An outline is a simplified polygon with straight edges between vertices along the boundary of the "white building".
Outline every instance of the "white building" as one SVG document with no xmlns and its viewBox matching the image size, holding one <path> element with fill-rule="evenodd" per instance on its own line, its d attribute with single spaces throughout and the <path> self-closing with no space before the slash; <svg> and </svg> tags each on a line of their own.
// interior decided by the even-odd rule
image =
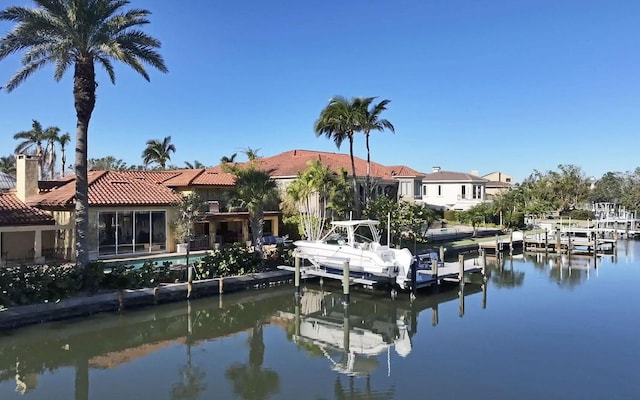
<svg viewBox="0 0 640 400">
<path fill-rule="evenodd" d="M 467 210 L 478 204 L 483 203 L 486 199 L 485 191 L 488 180 L 480 177 L 475 174 L 440 170 L 440 167 L 433 167 L 433 171 L 429 174 L 425 174 L 422 178 L 421 194 L 419 201 L 432 208 L 449 209 L 463 211 Z"/>
</svg>

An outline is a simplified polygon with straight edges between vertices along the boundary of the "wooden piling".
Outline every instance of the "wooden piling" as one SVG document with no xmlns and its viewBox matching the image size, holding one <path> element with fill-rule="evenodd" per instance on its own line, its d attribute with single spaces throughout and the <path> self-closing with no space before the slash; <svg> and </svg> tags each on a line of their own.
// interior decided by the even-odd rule
<svg viewBox="0 0 640 400">
<path fill-rule="evenodd" d="M 458 258 L 459 262 L 459 267 L 458 278 L 461 286 L 464 286 L 464 256 L 463 254 L 459 254 Z"/>
<path fill-rule="evenodd" d="M 438 260 L 431 259 L 431 265 L 432 273 L 436 279 L 436 283 L 437 282 L 438 272 Z"/>
<path fill-rule="evenodd" d="M 561 252 L 561 232 L 560 228 L 557 228 L 556 231 L 556 251 L 559 255 Z"/>
<path fill-rule="evenodd" d="M 548 231 L 545 229 L 544 235 L 544 239 L 545 253 L 548 252 Z"/>
<path fill-rule="evenodd" d="M 344 304 L 349 304 L 350 302 L 350 282 L 349 267 L 349 263 L 350 262 L 346 261 L 343 264 L 343 300 Z"/>
<path fill-rule="evenodd" d="M 465 308 L 464 289 L 464 285 L 461 285 L 458 292 L 459 300 L 459 317 L 463 317 L 465 312 Z"/>
<path fill-rule="evenodd" d="M 411 293 L 415 299 L 417 289 L 417 271 L 419 263 L 417 257 L 415 257 L 411 267 Z"/>
<path fill-rule="evenodd" d="M 440 245 L 439 252 L 440 261 L 443 261 L 444 263 L 445 255 L 445 249 L 442 245 L 441 247 Z"/>
<path fill-rule="evenodd" d="M 509 254 L 512 255 L 513 253 L 513 230 L 510 231 L 509 244 Z"/>
<path fill-rule="evenodd" d="M 301 260 L 299 256 L 295 256 L 294 263 L 295 267 L 294 278 L 295 290 L 295 294 L 296 298 L 300 298 L 301 294 L 300 282 L 301 268 Z"/>
</svg>

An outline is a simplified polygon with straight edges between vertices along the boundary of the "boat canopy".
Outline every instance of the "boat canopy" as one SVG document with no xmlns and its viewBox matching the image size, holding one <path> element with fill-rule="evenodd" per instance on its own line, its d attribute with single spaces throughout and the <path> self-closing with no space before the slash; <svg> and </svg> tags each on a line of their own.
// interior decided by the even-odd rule
<svg viewBox="0 0 640 400">
<path fill-rule="evenodd" d="M 367 219 L 368 220 L 354 220 L 336 221 L 332 221 L 331 224 L 335 226 L 350 227 L 356 226 L 359 225 L 379 225 L 379 221 Z"/>
</svg>

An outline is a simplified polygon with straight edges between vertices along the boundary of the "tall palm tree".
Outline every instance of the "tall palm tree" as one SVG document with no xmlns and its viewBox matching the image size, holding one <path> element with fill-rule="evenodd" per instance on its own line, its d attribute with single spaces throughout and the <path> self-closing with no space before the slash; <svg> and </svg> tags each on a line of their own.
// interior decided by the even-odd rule
<svg viewBox="0 0 640 400">
<path fill-rule="evenodd" d="M 45 138 L 47 143 L 45 148 L 46 164 L 47 168 L 49 172 L 49 178 L 52 179 L 54 178 L 55 170 L 55 165 L 57 157 L 56 152 L 56 145 L 59 141 L 59 135 L 60 129 L 56 127 L 54 128 L 48 128 L 45 132 Z"/>
<path fill-rule="evenodd" d="M 51 126 L 45 129 L 44 130 L 40 122 L 34 119 L 32 122 L 32 130 L 19 132 L 13 135 L 14 140 L 21 140 L 14 150 L 16 154 L 30 154 L 35 155 L 38 159 L 38 164 L 40 168 L 40 178 L 44 177 L 44 168 L 46 161 L 46 157 L 48 150 L 48 139 L 59 132 L 59 128 Z M 47 142 L 47 146 L 43 148 L 43 142 Z"/>
<path fill-rule="evenodd" d="M 58 138 L 58 144 L 60 145 L 61 155 L 61 167 L 62 169 L 61 174 L 64 178 L 65 174 L 66 164 L 66 145 L 71 141 L 71 137 L 69 133 L 68 132 L 63 134 Z"/>
<path fill-rule="evenodd" d="M 390 101 L 386 99 L 377 103 L 373 103 L 366 111 L 362 126 L 362 130 L 365 135 L 366 140 L 367 158 L 367 166 L 365 200 L 366 203 L 371 192 L 371 180 L 370 176 L 371 172 L 370 149 L 369 140 L 370 132 L 375 130 L 381 132 L 387 129 L 394 133 L 395 133 L 394 125 L 386 119 L 381 118 L 380 115 L 383 111 L 387 110 L 387 106 Z M 373 101 L 375 97 L 370 100 Z"/>
<path fill-rule="evenodd" d="M 336 96 L 330 100 L 328 105 L 322 110 L 319 117 L 314 124 L 314 130 L 317 136 L 325 135 L 328 138 L 333 139 L 338 149 L 344 141 L 348 139 L 351 162 L 352 182 L 354 197 L 356 218 L 359 218 L 361 211 L 361 203 L 359 195 L 353 150 L 353 146 L 355 133 L 361 131 L 366 111 L 373 98 L 366 98 L 358 97 L 350 99 L 340 96 Z"/>
<path fill-rule="evenodd" d="M 248 166 L 243 168 L 237 167 L 230 168 L 230 172 L 234 174 L 236 179 L 235 185 L 230 194 L 231 199 L 241 204 L 239 205 L 246 207 L 249 214 L 250 223 L 255 251 L 262 260 L 262 255 L 264 214 L 265 208 L 272 204 L 278 204 L 278 191 L 276 182 L 270 176 L 269 172 L 257 168 L 253 163 Z"/>
<path fill-rule="evenodd" d="M 176 149 L 174 145 L 171 142 L 171 136 L 166 136 L 162 141 L 155 139 L 150 140 L 146 142 L 146 147 L 142 154 L 143 161 L 146 166 L 153 163 L 157 164 L 161 169 L 165 169 L 167 160 L 168 162 L 171 158 L 171 153 L 175 153 Z"/>
<path fill-rule="evenodd" d="M 23 67 L 5 84 L 5 90 L 12 91 L 33 73 L 49 63 L 54 65 L 54 80 L 60 81 L 69 67 L 74 66 L 73 94 L 77 119 L 75 168 L 76 182 L 75 220 L 76 264 L 80 269 L 88 264 L 88 219 L 87 142 L 89 122 L 95 105 L 97 85 L 95 71 L 95 62 L 104 67 L 112 83 L 116 83 L 113 61 L 119 61 L 127 64 L 146 79 L 150 79 L 144 63 L 164 72 L 168 71 L 160 54 L 156 51 L 160 46 L 160 42 L 137 28 L 147 24 L 150 11 L 142 9 L 122 10 L 130 2 L 126 0 L 94 0 L 88 1 L 66 0 L 34 0 L 38 7 L 32 8 L 13 6 L 0 11 L 0 20 L 17 23 L 13 29 L 0 38 L 0 61 L 14 53 L 25 51 L 22 61 Z"/>
<path fill-rule="evenodd" d="M 8 156 L 4 156 L 0 157 L 0 172 L 2 172 L 11 175 L 15 175 L 16 173 L 16 160 L 14 155 L 10 155 Z"/>
</svg>

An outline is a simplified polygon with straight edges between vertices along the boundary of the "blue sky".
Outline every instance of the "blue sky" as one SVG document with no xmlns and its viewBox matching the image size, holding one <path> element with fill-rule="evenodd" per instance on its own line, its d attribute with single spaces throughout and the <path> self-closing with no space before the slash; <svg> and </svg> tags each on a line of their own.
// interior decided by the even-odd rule
<svg viewBox="0 0 640 400">
<path fill-rule="evenodd" d="M 133 0 L 131 5 L 152 10 L 151 23 L 144 30 L 161 40 L 169 74 L 152 71 L 150 84 L 124 65 L 116 65 L 117 83 L 112 86 L 103 71 L 98 71 L 98 96 L 89 131 L 89 158 L 112 155 L 131 164 L 139 164 L 146 140 L 170 135 L 177 150 L 171 161 L 178 166 L 196 159 L 210 166 L 218 163 L 221 157 L 251 147 L 265 157 L 296 148 L 348 153 L 347 143 L 339 151 L 331 140 L 313 135 L 313 122 L 332 96 L 376 96 L 392 100 L 385 115 L 395 126 L 396 133 L 375 133 L 371 140 L 372 160 L 388 165 L 403 164 L 428 173 L 435 164 L 446 170 L 487 173 L 501 169 L 521 180 L 535 170 L 555 170 L 558 164 L 577 164 L 589 175 L 599 176 L 608 171 L 628 171 L 640 166 L 636 136 L 640 133 L 640 1 L 540 0 L 441 0 L 389 1 L 369 0 L 281 1 Z M 11 93 L 0 92 L 0 155 L 10 154 L 16 144 L 11 135 L 30 128 L 32 118 L 75 134 L 71 71 L 57 84 L 50 68 L 44 68 Z M 19 56 L 0 61 L 0 83 L 5 83 L 19 67 Z M 366 158 L 364 137 L 355 138 L 355 155 Z M 31 5 L 28 0 L 0 0 L 1 7 L 11 4 Z M 2 35 L 12 26 L 3 22 L 0 26 Z"/>
</svg>

